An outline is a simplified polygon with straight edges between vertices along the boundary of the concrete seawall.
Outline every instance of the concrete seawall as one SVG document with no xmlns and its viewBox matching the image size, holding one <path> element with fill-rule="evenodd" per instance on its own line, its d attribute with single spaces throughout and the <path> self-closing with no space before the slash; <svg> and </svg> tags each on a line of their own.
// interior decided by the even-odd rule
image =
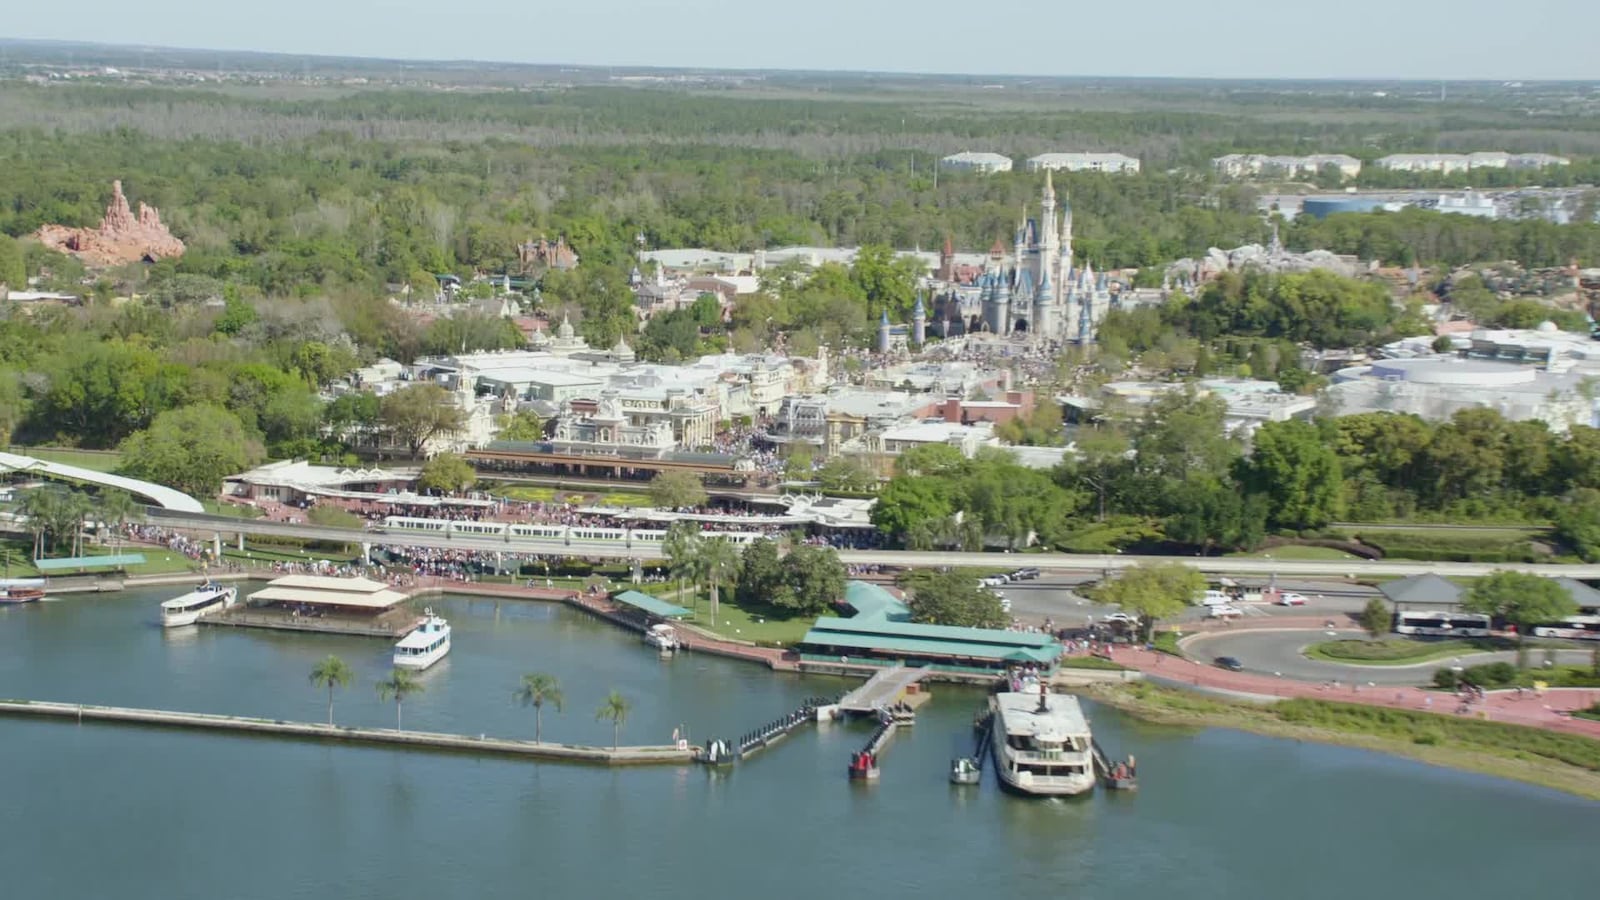
<svg viewBox="0 0 1600 900">
<path fill-rule="evenodd" d="M 423 750 L 511 756 L 535 760 L 610 765 L 684 765 L 692 762 L 692 749 L 667 746 L 626 746 L 615 749 L 453 734 L 332 726 L 312 723 L 159 710 L 16 700 L 0 700 L 0 715 L 214 731 L 309 740 L 378 745 Z"/>
</svg>

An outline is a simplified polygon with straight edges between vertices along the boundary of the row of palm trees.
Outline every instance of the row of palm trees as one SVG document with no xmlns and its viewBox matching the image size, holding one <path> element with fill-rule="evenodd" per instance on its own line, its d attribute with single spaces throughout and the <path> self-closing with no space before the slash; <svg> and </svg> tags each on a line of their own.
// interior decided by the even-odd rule
<svg viewBox="0 0 1600 900">
<path fill-rule="evenodd" d="M 46 553 L 59 550 L 63 538 L 68 539 L 68 549 L 72 556 L 82 556 L 84 527 L 87 520 L 96 519 L 109 529 L 114 543 L 120 540 L 121 529 L 124 524 L 137 519 L 143 507 L 131 494 L 116 490 L 105 490 L 93 496 L 81 491 L 54 486 L 43 486 L 24 491 L 19 498 L 19 511 L 26 519 L 26 527 L 33 537 L 33 559 L 43 558 Z"/>
<path fill-rule="evenodd" d="M 559 712 L 563 711 L 565 697 L 558 679 L 548 673 L 525 674 L 513 697 L 523 705 L 533 708 L 535 716 L 535 743 L 542 743 L 542 710 L 547 704 Z M 328 695 L 328 726 L 334 726 L 333 710 L 335 690 L 344 688 L 354 679 L 354 673 L 347 663 L 337 656 L 330 655 L 315 665 L 310 674 L 310 682 L 314 687 L 327 689 Z M 395 667 L 390 674 L 376 683 L 377 694 L 382 702 L 393 700 L 396 706 L 397 731 L 403 731 L 402 709 L 405 699 L 424 691 L 424 686 L 412 671 Z M 619 746 L 620 732 L 632 709 L 632 703 L 617 691 L 612 689 L 596 711 L 597 721 L 609 721 L 613 726 L 613 750 Z"/>
<path fill-rule="evenodd" d="M 670 575 L 678 581 L 680 600 L 686 580 L 697 587 L 704 585 L 709 588 L 710 608 L 710 626 L 715 627 L 720 598 L 719 591 L 722 586 L 731 585 L 736 581 L 740 558 L 737 547 L 726 540 L 704 537 L 691 523 L 680 521 L 670 525 L 663 539 L 663 553 L 668 562 Z"/>
</svg>

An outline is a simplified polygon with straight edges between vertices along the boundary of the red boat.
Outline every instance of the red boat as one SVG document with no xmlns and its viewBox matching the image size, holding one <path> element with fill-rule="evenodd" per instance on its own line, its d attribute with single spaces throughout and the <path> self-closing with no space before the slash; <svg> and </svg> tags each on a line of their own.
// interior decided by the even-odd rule
<svg viewBox="0 0 1600 900">
<path fill-rule="evenodd" d="M 11 586 L 0 589 L 0 604 L 20 604 L 36 602 L 45 598 L 45 593 L 43 589 Z"/>
</svg>

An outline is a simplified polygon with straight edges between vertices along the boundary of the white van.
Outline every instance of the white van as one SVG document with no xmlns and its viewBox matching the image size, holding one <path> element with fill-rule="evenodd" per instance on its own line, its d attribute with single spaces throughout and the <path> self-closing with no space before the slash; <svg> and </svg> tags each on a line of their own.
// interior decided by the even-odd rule
<svg viewBox="0 0 1600 900">
<path fill-rule="evenodd" d="M 1205 590 L 1200 601 L 1202 605 L 1209 606 L 1214 606 L 1229 605 L 1232 601 L 1232 597 L 1224 591 L 1218 590 Z"/>
</svg>

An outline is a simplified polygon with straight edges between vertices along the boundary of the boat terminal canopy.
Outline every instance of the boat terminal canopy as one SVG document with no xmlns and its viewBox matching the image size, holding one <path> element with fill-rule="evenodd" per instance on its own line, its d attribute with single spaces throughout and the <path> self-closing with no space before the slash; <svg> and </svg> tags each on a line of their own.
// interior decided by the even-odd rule
<svg viewBox="0 0 1600 900">
<path fill-rule="evenodd" d="M 1002 630 L 920 624 L 859 617 L 850 619 L 819 617 L 801 642 L 802 650 L 833 655 L 843 651 L 858 651 L 895 659 L 948 660 L 999 668 L 1008 663 L 1029 662 L 1046 667 L 1053 665 L 1062 654 L 1061 645 L 1050 635 Z"/>
<path fill-rule="evenodd" d="M 615 594 L 612 599 L 618 602 L 662 618 L 681 618 L 691 614 L 690 610 L 637 591 L 629 590 Z"/>
<path fill-rule="evenodd" d="M 345 578 L 303 575 L 295 575 L 274 580 L 265 588 L 254 593 L 250 599 L 254 602 L 301 604 L 316 606 L 353 608 L 374 611 L 386 610 L 405 601 L 407 596 L 384 583 L 362 578 Z"/>
</svg>

